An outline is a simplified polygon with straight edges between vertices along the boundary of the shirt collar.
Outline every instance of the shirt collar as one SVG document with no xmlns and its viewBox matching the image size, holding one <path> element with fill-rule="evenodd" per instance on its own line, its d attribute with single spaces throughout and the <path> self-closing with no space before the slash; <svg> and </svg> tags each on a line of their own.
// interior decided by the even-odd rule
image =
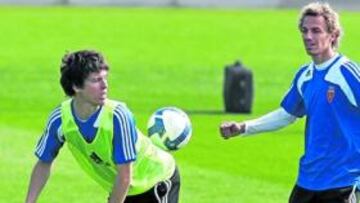
<svg viewBox="0 0 360 203">
<path fill-rule="evenodd" d="M 320 64 L 314 64 L 315 69 L 318 70 L 324 70 L 328 68 L 329 66 L 330 65 L 335 61 L 340 54 L 338 53 L 336 53 L 333 57 L 324 62 Z"/>
</svg>

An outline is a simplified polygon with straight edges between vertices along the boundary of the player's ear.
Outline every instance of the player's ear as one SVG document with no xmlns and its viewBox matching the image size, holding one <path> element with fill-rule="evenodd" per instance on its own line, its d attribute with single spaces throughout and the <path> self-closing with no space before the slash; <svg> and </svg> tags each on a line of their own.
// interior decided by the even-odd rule
<svg viewBox="0 0 360 203">
<path fill-rule="evenodd" d="M 72 85 L 72 87 L 75 93 L 78 93 L 79 92 L 81 88 L 77 87 L 76 85 Z"/>
<path fill-rule="evenodd" d="M 331 35 L 331 40 L 333 47 L 337 45 L 340 35 L 340 31 L 339 30 L 335 30 Z"/>
</svg>

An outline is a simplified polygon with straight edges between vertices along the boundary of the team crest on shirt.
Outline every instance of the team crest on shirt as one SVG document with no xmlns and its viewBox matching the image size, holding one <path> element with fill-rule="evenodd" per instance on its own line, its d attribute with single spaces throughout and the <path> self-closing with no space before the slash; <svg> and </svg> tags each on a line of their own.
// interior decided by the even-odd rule
<svg viewBox="0 0 360 203">
<path fill-rule="evenodd" d="M 333 86 L 329 86 L 327 92 L 327 99 L 328 103 L 332 103 L 333 100 L 335 96 L 335 87 Z"/>
</svg>

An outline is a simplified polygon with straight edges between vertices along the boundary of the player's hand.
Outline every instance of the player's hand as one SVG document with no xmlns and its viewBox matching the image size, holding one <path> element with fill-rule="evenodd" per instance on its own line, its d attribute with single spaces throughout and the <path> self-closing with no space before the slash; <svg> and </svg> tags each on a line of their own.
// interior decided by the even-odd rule
<svg viewBox="0 0 360 203">
<path fill-rule="evenodd" d="M 220 125 L 220 130 L 221 136 L 225 139 L 231 138 L 232 137 L 237 136 L 245 132 L 245 124 L 243 123 L 239 123 L 232 121 L 228 122 L 225 122 Z"/>
</svg>

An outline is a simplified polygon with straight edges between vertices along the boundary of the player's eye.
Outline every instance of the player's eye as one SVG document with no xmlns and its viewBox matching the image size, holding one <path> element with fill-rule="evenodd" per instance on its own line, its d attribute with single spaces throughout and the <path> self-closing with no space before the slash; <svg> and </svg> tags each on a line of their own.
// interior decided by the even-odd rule
<svg viewBox="0 0 360 203">
<path fill-rule="evenodd" d="M 312 28 L 312 32 L 316 34 L 323 32 L 322 31 L 322 30 L 318 28 L 314 28 L 313 30 Z"/>
<path fill-rule="evenodd" d="M 100 78 L 89 78 L 88 81 L 92 83 L 100 82 L 102 79 Z"/>
<path fill-rule="evenodd" d="M 309 30 L 303 27 L 301 29 L 300 27 L 300 32 L 304 34 L 306 34 L 308 31 Z"/>
</svg>

